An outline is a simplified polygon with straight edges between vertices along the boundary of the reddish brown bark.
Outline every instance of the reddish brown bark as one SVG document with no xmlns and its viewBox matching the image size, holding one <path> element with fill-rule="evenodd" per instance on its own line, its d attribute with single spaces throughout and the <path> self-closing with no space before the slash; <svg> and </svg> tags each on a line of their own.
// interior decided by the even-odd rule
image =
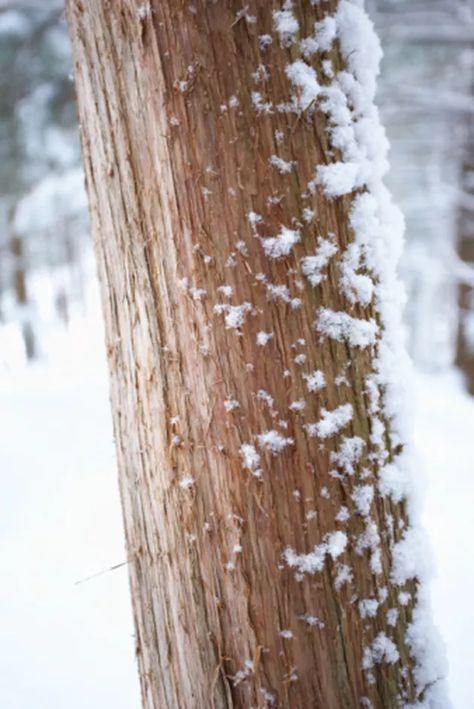
<svg viewBox="0 0 474 709">
<path fill-rule="evenodd" d="M 305 554 L 339 526 L 334 517 L 343 504 L 353 515 L 344 527 L 355 540 L 366 528 L 351 499 L 352 485 L 329 476 L 329 456 L 341 440 L 340 435 L 323 442 L 307 437 L 301 424 L 320 419 L 322 409 L 352 403 L 355 417 L 344 435 L 360 436 L 367 444 L 354 481 L 365 467 L 373 468 L 365 377 L 371 371 L 373 353 L 317 337 L 312 326 L 318 306 L 350 309 L 337 287 L 338 255 L 329 267 L 327 280 L 315 289 L 298 276 L 300 257 L 314 253 L 315 234 L 335 233 L 340 254 L 352 237 L 348 224 L 350 197 L 330 201 L 314 194 L 315 224 L 301 227 L 302 238 L 288 259 L 268 260 L 246 217 L 251 210 L 263 216 L 266 235 L 275 234 L 307 205 L 300 197 L 316 166 L 331 160 L 324 115 L 256 114 L 250 93 L 259 89 L 275 103 L 288 100 L 288 80 L 283 70 L 295 50 L 279 46 L 272 29 L 272 2 L 249 2 L 248 12 L 257 22 L 247 21 L 240 0 L 221 2 L 159 0 L 141 12 L 134 0 L 69 0 L 68 16 L 73 42 L 84 159 L 104 306 L 116 438 L 144 706 L 149 707 L 254 707 L 273 706 L 330 709 L 357 707 L 364 696 L 377 707 L 396 707 L 401 687 L 408 699 L 414 698 L 413 675 L 403 638 L 413 605 L 400 606 L 390 580 L 388 511 L 397 522 L 406 518 L 402 507 L 377 498 L 372 511 L 382 539 L 382 574 L 376 578 L 370 571 L 368 550 L 358 556 L 352 543 L 338 562 L 329 558 L 322 572 L 298 580 L 281 558 L 287 546 Z M 391 633 L 402 659 L 374 667 L 374 683 L 362 669 L 363 650 L 386 625 L 385 612 L 395 606 L 401 613 Z M 260 432 L 275 429 L 294 440 L 278 457 L 262 452 L 262 480 L 244 469 L 240 448 Z M 304 36 L 311 34 L 313 23 L 337 7 L 335 0 L 314 6 L 299 0 L 293 5 Z M 227 327 L 215 304 L 253 304 L 240 333 Z M 389 591 L 375 619 L 362 620 L 357 600 L 377 596 L 381 586 Z M 269 297 L 259 272 L 303 302 L 299 309 Z M 309 397 L 302 374 L 324 370 L 327 387 Z M 297 160 L 297 169 L 285 176 L 268 163 L 274 153 L 287 161 Z M 353 582 L 336 588 L 335 578 L 340 560 L 352 567 Z M 263 61 L 271 70 L 269 82 L 259 87 L 251 77 Z M 257 36 L 272 33 L 274 42 L 262 55 Z M 351 307 L 351 314 L 367 318 L 374 315 L 371 308 Z M 264 348 L 255 343 L 260 330 L 274 335 Z M 305 412 L 289 411 L 290 403 L 305 397 Z M 325 627 L 310 626 L 301 619 L 307 615 L 319 618 Z M 229 284 L 234 292 L 229 302 L 217 288 Z M 237 399 L 239 407 L 227 413 L 224 400 Z M 272 406 L 257 396 L 260 389 L 272 395 Z M 342 66 L 336 47 L 329 53 L 336 67 Z M 188 476 L 195 480 L 188 489 L 179 484 Z M 274 131 L 282 131 L 286 141 L 279 145 Z M 304 351 L 306 362 L 294 359 Z M 183 278 L 190 288 L 178 287 Z"/>
</svg>

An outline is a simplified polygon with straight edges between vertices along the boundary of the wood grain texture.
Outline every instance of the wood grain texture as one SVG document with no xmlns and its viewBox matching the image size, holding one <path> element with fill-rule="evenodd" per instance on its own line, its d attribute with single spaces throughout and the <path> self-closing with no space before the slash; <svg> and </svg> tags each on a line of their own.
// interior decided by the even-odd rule
<svg viewBox="0 0 474 709">
<path fill-rule="evenodd" d="M 348 305 L 338 289 L 338 259 L 352 237 L 348 223 L 350 196 L 330 201 L 317 192 L 309 202 L 301 197 L 317 165 L 332 161 L 324 114 L 255 113 L 251 92 L 258 89 L 275 104 L 288 100 L 289 83 L 284 70 L 295 49 L 281 47 L 272 29 L 272 11 L 281 5 L 264 0 L 248 2 L 249 22 L 238 0 L 152 0 L 150 13 L 133 0 L 68 0 L 67 11 L 73 44 L 83 153 L 105 317 L 112 401 L 143 700 L 146 709 L 266 707 L 340 709 L 360 706 L 361 697 L 385 709 L 398 706 L 400 688 L 412 700 L 414 683 L 404 635 L 413 604 L 401 607 L 390 581 L 390 535 L 399 535 L 400 524 L 388 528 L 388 512 L 397 523 L 406 519 L 403 507 L 378 498 L 371 508 L 382 542 L 382 574 L 376 578 L 370 570 L 368 549 L 359 555 L 354 548 L 366 522 L 355 512 L 351 494 L 364 466 L 375 471 L 365 381 L 375 353 L 319 337 L 312 326 L 320 305 L 368 319 L 374 312 Z M 354 405 L 354 419 L 343 434 L 363 437 L 367 447 L 353 479 L 330 477 L 329 455 L 342 440 L 338 435 L 323 441 L 307 436 L 302 425 L 345 402 Z M 328 534 L 340 528 L 350 535 L 349 547 L 337 562 L 328 557 L 322 572 L 297 579 L 281 558 L 287 546 L 306 554 Z M 386 625 L 385 611 L 396 606 L 401 614 L 390 634 L 401 655 L 400 662 L 375 666 L 373 684 L 362 669 L 363 650 Z M 268 260 L 247 219 L 251 210 L 264 217 L 263 234 L 270 236 L 298 218 L 301 240 L 286 259 Z M 339 253 L 329 266 L 327 279 L 315 289 L 301 276 L 300 258 L 314 253 L 316 234 L 335 234 Z M 255 434 L 274 429 L 295 441 L 276 456 L 262 452 L 262 480 L 243 468 L 240 446 L 255 441 Z M 298 0 L 293 5 L 304 36 L 311 34 L 313 23 L 337 7 L 336 0 L 315 5 Z M 225 326 L 225 315 L 214 312 L 216 303 L 252 304 L 240 332 Z M 362 620 L 357 600 L 376 596 L 382 586 L 389 592 L 375 619 Z M 260 274 L 270 283 L 288 286 L 290 297 L 302 299 L 298 310 L 281 300 L 271 300 Z M 302 374 L 322 369 L 327 387 L 309 396 Z M 354 580 L 336 589 L 337 563 L 349 564 Z M 273 154 L 298 166 L 284 175 L 268 163 Z M 251 76 L 262 62 L 270 68 L 270 80 L 258 87 Z M 317 214 L 313 225 L 301 223 L 302 208 L 310 205 Z M 352 512 L 343 525 L 334 519 L 342 504 Z M 272 34 L 273 42 L 263 54 L 257 35 Z M 264 348 L 255 343 L 260 330 L 274 335 Z M 291 401 L 306 399 L 304 412 L 289 411 Z M 325 624 L 316 628 L 301 620 L 307 613 Z M 336 67 L 343 67 L 336 45 L 329 54 Z M 274 397 L 272 407 L 256 395 L 260 389 Z M 225 284 L 233 287 L 230 301 L 217 289 Z M 236 399 L 240 406 L 227 413 L 224 400 Z M 186 476 L 195 480 L 188 489 L 179 484 Z M 307 355 L 305 363 L 294 362 L 299 353 Z M 275 131 L 282 131 L 285 141 L 278 144 Z M 344 374 L 348 384 L 335 382 Z"/>
</svg>

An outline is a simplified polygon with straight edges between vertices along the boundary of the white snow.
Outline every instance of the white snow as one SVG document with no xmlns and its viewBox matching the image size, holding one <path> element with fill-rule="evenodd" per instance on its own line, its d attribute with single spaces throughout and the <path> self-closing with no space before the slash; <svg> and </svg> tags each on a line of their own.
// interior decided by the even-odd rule
<svg viewBox="0 0 474 709">
<path fill-rule="evenodd" d="M 307 424 L 306 429 L 311 438 L 316 436 L 322 439 L 328 438 L 336 434 L 346 426 L 352 420 L 353 412 L 352 404 L 344 404 L 332 410 L 322 409 L 320 421 L 314 424 Z"/>
<path fill-rule="evenodd" d="M 300 241 L 301 236 L 299 231 L 282 226 L 279 233 L 276 237 L 270 237 L 262 239 L 263 248 L 267 256 L 275 259 L 288 256 L 291 252 L 295 244 Z"/>
<path fill-rule="evenodd" d="M 472 459 L 472 436 L 474 417 L 474 399 L 465 392 L 457 373 L 448 372 L 431 376 L 418 374 L 416 379 L 417 391 L 416 423 L 415 431 L 421 459 L 417 469 L 423 468 L 423 482 L 427 489 L 422 518 L 427 530 L 434 555 L 437 572 L 430 585 L 434 618 L 446 645 L 449 666 L 448 683 L 453 706 L 457 709 L 472 709 L 472 639 L 474 635 L 474 565 L 466 541 L 473 537 L 472 501 L 474 497 L 474 481 Z M 434 671 L 443 666 L 443 661 L 434 659 L 430 664 Z M 425 648 L 436 647 L 437 654 L 443 654 L 436 639 Z"/>
<path fill-rule="evenodd" d="M 265 101 L 261 93 L 257 91 L 253 91 L 251 94 L 252 105 L 257 113 L 271 113 L 273 110 L 273 105 L 271 102 Z"/>
<path fill-rule="evenodd" d="M 363 619 L 370 617 L 374 617 L 377 615 L 377 611 L 379 606 L 379 601 L 376 599 L 363 599 L 359 601 L 359 610 L 360 614 Z"/>
<path fill-rule="evenodd" d="M 49 322 L 43 333 L 43 361 L 27 368 L 14 346 L 13 330 L 0 326 L 0 379 L 2 388 L 0 467 L 2 479 L 2 521 L 0 543 L 3 570 L 0 597 L 2 613 L 2 641 L 0 647 L 0 705 L 9 709 L 51 708 L 88 709 L 138 709 L 141 705 L 134 649 L 132 616 L 113 440 L 99 301 L 92 266 L 87 265 L 85 304 L 72 306 L 68 331 Z M 49 292 L 49 277 L 39 280 L 35 296 L 44 298 Z M 92 575 L 90 580 L 75 584 Z"/>
<path fill-rule="evenodd" d="M 356 436 L 354 437 L 344 437 L 338 447 L 336 451 L 331 452 L 330 459 L 331 464 L 336 466 L 341 469 L 348 475 L 353 475 L 355 471 L 354 467 L 360 460 L 365 444 L 364 440 L 361 438 Z"/>
<path fill-rule="evenodd" d="M 308 224 L 315 220 L 314 219 L 316 215 L 314 210 L 308 207 L 305 207 L 302 212 L 302 216 L 304 223 Z"/>
<path fill-rule="evenodd" d="M 295 401 L 291 403 L 289 407 L 291 411 L 299 412 L 303 411 L 306 407 L 306 402 L 304 399 L 300 399 Z"/>
<path fill-rule="evenodd" d="M 347 521 L 350 517 L 349 509 L 345 506 L 341 506 L 335 518 L 337 520 L 335 521 L 343 522 Z"/>
<path fill-rule="evenodd" d="M 253 445 L 249 444 L 242 444 L 240 448 L 240 452 L 243 458 L 243 463 L 244 467 L 253 472 L 257 469 L 260 463 L 260 456 Z"/>
<path fill-rule="evenodd" d="M 310 615 L 311 614 L 305 614 L 303 615 L 298 617 L 298 619 L 302 621 L 311 627 L 324 628 L 325 623 L 321 621 L 318 617 Z"/>
<path fill-rule="evenodd" d="M 374 489 L 373 485 L 359 485 L 355 486 L 351 495 L 358 513 L 362 516 L 367 516 L 370 512 L 370 510 L 374 496 Z"/>
<path fill-rule="evenodd" d="M 328 554 L 334 559 L 338 557 L 345 551 L 348 541 L 346 534 L 341 531 L 336 531 L 329 534 L 326 539 L 327 549 Z"/>
<path fill-rule="evenodd" d="M 235 329 L 239 330 L 244 324 L 248 314 L 253 311 L 253 307 L 249 302 L 245 302 L 240 305 L 218 304 L 214 305 L 214 312 L 219 313 L 225 313 L 225 323 L 227 329 Z"/>
<path fill-rule="evenodd" d="M 272 44 L 273 40 L 270 34 L 263 34 L 258 36 L 260 48 L 263 52 L 264 51 Z"/>
<path fill-rule="evenodd" d="M 270 165 L 276 168 L 280 173 L 280 174 L 285 175 L 291 173 L 295 167 L 296 164 L 295 161 L 287 161 L 276 155 L 272 155 L 269 160 Z"/>
<path fill-rule="evenodd" d="M 274 337 L 273 333 L 268 333 L 263 331 L 259 331 L 257 334 L 256 338 L 256 342 L 258 346 L 264 346 Z"/>
<path fill-rule="evenodd" d="M 372 301 L 374 288 L 374 283 L 371 277 L 358 271 L 363 265 L 365 261 L 364 255 L 365 251 L 365 247 L 354 242 L 348 245 L 342 256 L 340 266 L 340 285 L 343 295 L 353 304 L 358 302 L 363 305 L 367 305 Z M 352 219 L 354 215 L 354 211 L 352 211 Z"/>
<path fill-rule="evenodd" d="M 274 400 L 272 396 L 265 390 L 261 389 L 257 391 L 257 399 L 266 403 L 271 410 L 273 407 Z"/>
<path fill-rule="evenodd" d="M 262 216 L 252 211 L 250 211 L 247 215 L 247 217 L 252 229 L 255 230 L 256 228 L 263 220 Z"/>
<path fill-rule="evenodd" d="M 227 412 L 230 412 L 238 408 L 240 408 L 240 403 L 235 399 L 228 399 L 224 401 L 224 407 Z"/>
<path fill-rule="evenodd" d="M 308 184 L 310 191 L 314 191 L 316 185 L 321 185 L 325 195 L 329 198 L 336 198 L 350 193 L 357 187 L 361 186 L 359 178 L 360 168 L 358 164 L 354 162 L 337 162 L 327 165 L 318 166 L 314 180 Z"/>
<path fill-rule="evenodd" d="M 364 650 L 363 663 L 363 668 L 366 670 L 370 669 L 376 664 L 384 663 L 387 664 L 392 664 L 398 661 L 399 657 L 398 651 L 393 641 L 384 633 L 380 632 L 369 647 Z"/>
<path fill-rule="evenodd" d="M 301 110 L 306 110 L 314 103 L 320 92 L 320 88 L 315 70 L 303 60 L 297 60 L 286 67 L 286 73 L 291 82 L 299 91 L 298 100 L 297 102 Z"/>
<path fill-rule="evenodd" d="M 273 22 L 274 28 L 279 35 L 281 43 L 285 46 L 290 46 L 294 41 L 294 37 L 299 31 L 299 24 L 291 9 L 284 9 L 282 10 L 273 12 Z"/>
<path fill-rule="evenodd" d="M 137 12 L 138 16 L 140 20 L 144 20 L 148 17 L 151 16 L 151 6 L 149 0 L 148 1 L 143 3 L 138 7 Z"/>
<path fill-rule="evenodd" d="M 232 297 L 233 293 L 233 289 L 232 286 L 228 285 L 222 285 L 224 286 L 220 286 L 216 289 L 225 297 L 229 297 L 228 298 Z"/>
<path fill-rule="evenodd" d="M 380 548 L 380 534 L 376 523 L 371 518 L 367 518 L 365 529 L 365 531 L 357 538 L 356 551 L 359 555 L 363 554 L 366 550 L 370 550 L 370 568 L 374 574 L 380 574 L 382 570 Z"/>
<path fill-rule="evenodd" d="M 277 455 L 283 451 L 286 447 L 294 445 L 294 439 L 282 436 L 277 430 L 269 430 L 257 436 L 258 443 L 261 449 L 267 450 L 273 455 Z"/>
<path fill-rule="evenodd" d="M 392 608 L 387 611 L 386 616 L 386 621 L 389 626 L 394 627 L 395 627 L 398 619 L 399 614 L 399 610 L 395 608 Z"/>
<path fill-rule="evenodd" d="M 354 347 L 366 348 L 375 343 L 378 328 L 374 319 L 366 320 L 352 317 L 347 312 L 336 312 L 326 308 L 320 308 L 317 319 L 315 322 L 315 327 L 321 334 L 333 339 L 340 341 L 345 341 L 350 345 Z"/>
<path fill-rule="evenodd" d="M 335 587 L 338 591 L 344 584 L 350 584 L 353 579 L 353 574 L 349 566 L 345 564 L 338 564 L 337 571 L 335 579 Z"/>
<path fill-rule="evenodd" d="M 395 544 L 392 551 L 393 561 L 391 576 L 392 583 L 402 586 L 410 579 L 417 578 L 426 579 L 430 574 L 432 563 L 430 549 L 424 532 L 419 527 L 408 527 L 404 532 L 401 540 Z"/>
<path fill-rule="evenodd" d="M 336 21 L 334 17 L 328 14 L 324 19 L 315 24 L 315 38 L 320 51 L 329 51 L 336 37 L 337 29 Z"/>
<path fill-rule="evenodd" d="M 196 481 L 195 480 L 192 476 L 187 476 L 183 478 L 182 478 L 179 483 L 179 487 L 185 490 L 188 490 L 194 487 Z"/>
<path fill-rule="evenodd" d="M 303 377 L 306 383 L 306 386 L 309 392 L 316 392 L 320 390 L 325 387 L 326 383 L 324 373 L 320 370 L 316 370 L 309 374 L 303 374 Z"/>
<path fill-rule="evenodd" d="M 326 278 L 322 272 L 328 264 L 332 256 L 337 253 L 337 247 L 333 241 L 329 239 L 324 239 L 318 236 L 316 253 L 312 256 L 303 257 L 301 260 L 303 274 L 307 277 L 312 286 L 317 286 Z"/>
<path fill-rule="evenodd" d="M 322 543 L 314 547 L 312 553 L 297 555 L 293 549 L 287 548 L 283 554 L 283 559 L 290 568 L 296 568 L 299 573 L 305 573 L 314 574 L 322 570 L 328 554 L 334 560 L 343 554 L 347 546 L 348 540 L 346 534 L 340 531 L 336 531 L 326 535 Z"/>
<path fill-rule="evenodd" d="M 402 453 L 392 462 L 387 464 L 380 470 L 378 486 L 380 492 L 382 496 L 389 496 L 395 502 L 399 502 L 407 497 L 413 491 L 413 481 L 415 478 L 416 472 L 413 467 L 411 459 Z"/>
</svg>

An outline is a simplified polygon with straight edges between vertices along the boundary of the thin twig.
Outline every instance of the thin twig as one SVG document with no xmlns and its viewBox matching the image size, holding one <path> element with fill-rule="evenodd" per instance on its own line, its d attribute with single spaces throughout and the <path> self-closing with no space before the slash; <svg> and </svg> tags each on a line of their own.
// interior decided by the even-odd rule
<svg viewBox="0 0 474 709">
<path fill-rule="evenodd" d="M 109 568 L 101 571 L 92 575 L 76 581 L 74 585 L 78 585 L 90 580 L 91 580 L 111 571 L 118 569 L 128 564 L 130 561 L 124 561 Z"/>
</svg>

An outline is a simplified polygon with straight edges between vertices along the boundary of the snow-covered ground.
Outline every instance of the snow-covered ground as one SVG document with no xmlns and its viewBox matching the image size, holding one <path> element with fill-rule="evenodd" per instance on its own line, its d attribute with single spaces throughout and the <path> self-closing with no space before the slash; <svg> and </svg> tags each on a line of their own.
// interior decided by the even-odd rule
<svg viewBox="0 0 474 709">
<path fill-rule="evenodd" d="M 474 499 L 474 398 L 467 395 L 457 372 L 449 372 L 442 376 L 417 375 L 417 401 L 415 425 L 416 439 L 426 481 L 424 522 L 429 535 L 435 559 L 436 575 L 432 584 L 432 598 L 435 620 L 446 644 L 449 667 L 449 687 L 454 709 L 472 709 L 474 705 L 474 684 L 471 677 L 474 653 L 474 555 L 472 544 L 474 533 L 473 503 Z"/>
<path fill-rule="evenodd" d="M 0 504 L 0 556 L 3 570 L 0 585 L 0 707 L 7 709 L 138 709 L 140 704 L 126 566 L 76 585 L 78 581 L 126 560 L 124 548 L 99 310 L 95 293 L 89 293 L 89 316 L 75 313 L 68 335 L 53 328 L 43 344 L 49 354 L 48 361 L 25 369 L 14 328 L 9 327 L 0 339 L 4 369 L 0 374 L 0 470 L 2 494 Z"/>
<path fill-rule="evenodd" d="M 94 287 L 88 291 L 88 308 L 74 312 L 68 334 L 53 327 L 44 344 L 49 359 L 27 369 L 21 357 L 16 330 L 10 326 L 0 331 L 1 367 L 0 377 L 0 474 L 2 479 L 0 545 L 3 573 L 0 585 L 1 632 L 0 655 L 0 706 L 9 709 L 139 709 L 139 692 L 134 659 L 134 646 L 126 568 L 105 571 L 125 560 L 98 302 Z M 432 540 L 438 571 L 432 590 L 436 621 L 447 644 L 454 709 L 473 709 L 474 697 L 470 676 L 474 630 L 474 574 L 471 549 L 474 526 L 471 508 L 474 497 L 473 442 L 474 432 L 474 400 L 466 395 L 456 374 L 450 373 L 443 376 L 417 376 L 416 436 L 427 481 L 424 519 Z M 77 585 L 77 581 L 101 571 L 107 572 Z"/>
</svg>

